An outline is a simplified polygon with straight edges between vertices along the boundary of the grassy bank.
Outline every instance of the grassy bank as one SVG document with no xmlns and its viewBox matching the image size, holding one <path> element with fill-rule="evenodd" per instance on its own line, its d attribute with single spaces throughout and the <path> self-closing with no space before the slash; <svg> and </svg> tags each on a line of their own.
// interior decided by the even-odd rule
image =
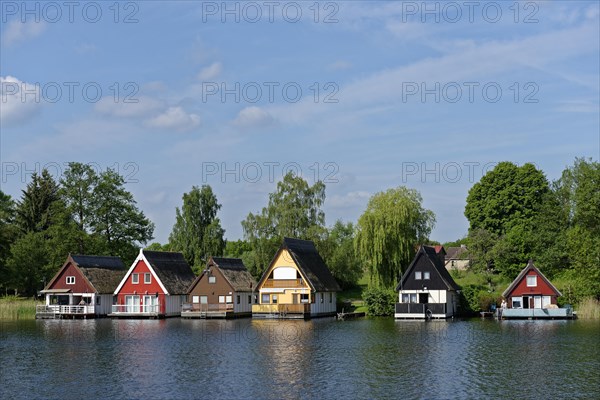
<svg viewBox="0 0 600 400">
<path fill-rule="evenodd" d="M 592 297 L 585 298 L 580 304 L 575 307 L 575 309 L 577 312 L 577 317 L 581 319 L 587 319 L 600 320 L 600 301 Z"/>
<path fill-rule="evenodd" d="M 35 311 L 36 305 L 43 304 L 42 302 L 36 301 L 30 298 L 23 298 L 11 296 L 9 297 L 0 298 L 0 320 L 35 319 Z"/>
<path fill-rule="evenodd" d="M 357 312 L 366 312 L 367 308 L 364 304 L 362 297 L 362 293 L 368 286 L 368 278 L 365 276 L 359 281 L 357 286 L 344 290 L 337 295 L 338 303 L 350 304 L 350 307 L 345 309 L 344 311 L 348 312 L 352 311 Z"/>
</svg>

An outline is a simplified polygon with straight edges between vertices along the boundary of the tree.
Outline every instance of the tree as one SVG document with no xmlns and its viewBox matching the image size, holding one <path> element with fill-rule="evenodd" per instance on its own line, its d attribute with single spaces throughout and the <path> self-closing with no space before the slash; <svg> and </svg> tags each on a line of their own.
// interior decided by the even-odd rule
<svg viewBox="0 0 600 400">
<path fill-rule="evenodd" d="M 221 226 L 217 213 L 221 206 L 218 202 L 216 196 L 209 185 L 204 185 L 200 188 L 194 185 L 191 191 L 183 194 L 183 204 L 181 210 L 176 207 L 176 220 L 169 238 L 170 245 L 173 250 L 182 252 L 188 263 L 196 269 L 202 269 L 209 256 L 221 256 L 225 247 L 224 230 Z"/>
<path fill-rule="evenodd" d="M 354 239 L 354 225 L 350 222 L 345 224 L 339 219 L 329 231 L 325 240 L 321 242 L 318 249 L 329 269 L 342 288 L 348 288 L 356 285 L 362 276 L 363 272 L 361 264 L 355 254 L 353 243 Z"/>
<path fill-rule="evenodd" d="M 465 210 L 465 214 L 470 224 L 470 230 L 483 229 L 501 236 L 516 224 L 521 224 L 532 220 L 539 210 L 544 196 L 549 190 L 549 185 L 543 173 L 535 168 L 532 164 L 527 163 L 520 167 L 510 162 L 501 162 L 496 167 L 481 178 L 480 182 L 476 183 L 469 191 Z"/>
<path fill-rule="evenodd" d="M 50 225 L 54 210 L 53 205 L 59 200 L 58 187 L 55 181 L 45 168 L 40 175 L 33 173 L 31 181 L 23 191 L 21 199 L 17 205 L 17 214 L 16 221 L 17 225 L 23 233 L 34 232 L 41 232 L 47 230 Z"/>
<path fill-rule="evenodd" d="M 66 209 L 77 226 L 77 237 L 78 251 L 81 255 L 86 253 L 87 244 L 94 219 L 95 207 L 94 191 L 100 180 L 92 167 L 86 164 L 70 162 L 60 182 L 61 186 L 60 191 L 60 195 L 66 205 Z"/>
<path fill-rule="evenodd" d="M 113 170 L 109 169 L 100 175 L 99 180 L 93 191 L 93 202 L 94 218 L 90 225 L 94 236 L 98 241 L 99 249 L 102 253 L 121 257 L 126 260 L 134 260 L 138 246 L 143 245 L 153 238 L 154 224 L 147 219 L 142 211 L 138 209 L 132 194 L 124 188 L 124 178 Z"/>
<path fill-rule="evenodd" d="M 403 271 L 409 264 L 414 256 L 417 245 L 426 242 L 435 222 L 435 216 L 432 211 L 423 208 L 421 195 L 415 190 L 404 187 L 400 187 L 380 192 L 371 197 L 365 211 L 358 220 L 354 246 L 359 259 L 369 272 L 372 284 L 379 287 L 392 288 L 399 280 Z"/>
<path fill-rule="evenodd" d="M 12 278 L 11 282 L 16 291 L 30 296 L 36 294 L 37 290 L 43 287 L 52 271 L 48 268 L 49 260 L 44 232 L 36 232 L 32 231 L 27 233 L 15 242 L 11 247 L 11 257 L 8 262 L 8 266 L 11 271 Z"/>
<path fill-rule="evenodd" d="M 11 278 L 10 275 L 10 271 L 7 265 L 7 261 L 10 255 L 10 247 L 16 238 L 17 234 L 17 230 L 14 225 L 15 213 L 15 205 L 10 196 L 5 194 L 0 189 L 0 288 L 6 288 Z"/>
<path fill-rule="evenodd" d="M 244 238 L 250 245 L 252 249 L 246 256 L 244 260 L 249 270 L 255 277 L 259 277 L 268 264 L 275 253 L 284 237 L 290 237 L 315 241 L 317 243 L 324 239 L 325 231 L 325 216 L 321 208 L 325 199 L 325 186 L 320 180 L 311 186 L 301 177 L 289 171 L 277 185 L 276 191 L 270 194 L 268 205 L 258 214 L 249 213 L 247 217 L 242 223 Z"/>
</svg>

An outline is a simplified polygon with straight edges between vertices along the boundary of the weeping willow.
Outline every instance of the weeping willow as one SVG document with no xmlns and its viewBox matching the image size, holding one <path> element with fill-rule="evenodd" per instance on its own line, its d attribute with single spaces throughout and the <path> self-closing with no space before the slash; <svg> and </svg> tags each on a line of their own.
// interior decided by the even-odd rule
<svg viewBox="0 0 600 400">
<path fill-rule="evenodd" d="M 380 192 L 371 197 L 365 211 L 358 220 L 357 229 L 354 244 L 357 255 L 371 277 L 371 284 L 379 287 L 390 288 L 397 284 L 403 272 L 408 266 L 415 254 L 416 246 L 426 241 L 435 223 L 435 216 L 433 212 L 422 207 L 422 198 L 418 191 L 404 187 L 400 187 Z"/>
</svg>

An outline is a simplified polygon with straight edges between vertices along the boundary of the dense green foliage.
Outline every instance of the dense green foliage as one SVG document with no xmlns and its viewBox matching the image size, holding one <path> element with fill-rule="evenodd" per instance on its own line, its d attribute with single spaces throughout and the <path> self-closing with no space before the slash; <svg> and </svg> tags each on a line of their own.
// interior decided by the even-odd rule
<svg viewBox="0 0 600 400">
<path fill-rule="evenodd" d="M 394 307 L 397 300 L 397 293 L 390 289 L 381 288 L 372 286 L 367 289 L 363 292 L 363 299 L 367 308 L 368 315 L 373 316 L 392 316 L 394 313 Z"/>
<path fill-rule="evenodd" d="M 28 295 L 34 294 L 47 283 L 64 261 L 67 254 L 100 254 L 121 256 L 126 262 L 132 261 L 136 254 L 138 246 L 145 243 L 152 238 L 154 226 L 137 207 L 132 195 L 124 187 L 124 179 L 114 171 L 108 170 L 98 175 L 88 166 L 78 163 L 70 163 L 59 184 L 46 170 L 32 175 L 31 180 L 22 192 L 21 198 L 16 204 L 7 196 L 0 194 L 0 285 L 6 291 L 10 290 Z"/>
<path fill-rule="evenodd" d="M 187 262 L 196 271 L 202 270 L 209 256 L 221 256 L 225 247 L 224 230 L 221 226 L 217 213 L 221 206 L 218 202 L 216 196 L 209 185 L 203 185 L 201 189 L 195 185 L 190 192 L 183 195 L 183 204 L 181 210 L 176 208 L 176 220 L 169 238 L 169 244 L 172 251 L 182 252 Z"/>
<path fill-rule="evenodd" d="M 358 259 L 355 254 L 353 245 L 355 228 L 351 222 L 345 223 L 338 219 L 331 229 L 327 230 L 325 239 L 317 243 L 319 252 L 324 259 L 332 274 L 343 289 L 349 288 L 355 286 L 363 274 L 363 269 Z"/>
<path fill-rule="evenodd" d="M 270 194 L 268 204 L 257 214 L 250 213 L 242 223 L 245 238 L 252 250 L 243 254 L 243 259 L 250 272 L 256 277 L 260 276 L 271 260 L 281 243 L 284 237 L 290 237 L 320 242 L 325 234 L 325 215 L 321 208 L 325 199 L 325 185 L 320 181 L 311 186 L 301 177 L 289 172 L 277 185 L 276 191 Z"/>
<path fill-rule="evenodd" d="M 426 242 L 435 222 L 435 217 L 433 212 L 422 207 L 422 199 L 418 191 L 402 187 L 378 193 L 371 197 L 365 211 L 359 218 L 354 244 L 359 260 L 363 263 L 371 277 L 373 285 L 385 288 L 390 288 L 396 285 L 400 278 L 404 269 L 406 269 L 414 256 L 417 244 L 421 244 Z"/>
</svg>

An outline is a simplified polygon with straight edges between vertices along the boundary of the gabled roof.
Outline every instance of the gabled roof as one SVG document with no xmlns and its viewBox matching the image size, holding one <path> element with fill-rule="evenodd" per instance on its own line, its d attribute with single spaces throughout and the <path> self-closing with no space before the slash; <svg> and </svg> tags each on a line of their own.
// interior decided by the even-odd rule
<svg viewBox="0 0 600 400">
<path fill-rule="evenodd" d="M 459 246 L 457 247 L 448 247 L 447 250 L 445 258 L 448 259 L 459 259 L 461 255 L 469 250 L 465 247 Z"/>
<path fill-rule="evenodd" d="M 447 253 L 443 245 L 437 245 L 434 247 L 436 254 L 440 254 L 438 253 L 443 252 L 444 255 L 448 254 Z"/>
<path fill-rule="evenodd" d="M 538 268 L 534 265 L 532 260 L 529 260 L 527 266 L 521 271 L 517 277 L 509 286 L 503 293 L 502 296 L 506 298 L 509 297 L 512 292 L 517 286 L 525 277 L 529 271 L 533 271 L 554 291 L 555 291 L 558 296 L 562 296 L 562 294 L 542 273 Z"/>
<path fill-rule="evenodd" d="M 139 261 L 143 261 L 148 267 L 157 280 L 159 285 L 167 294 L 171 295 L 186 294 L 190 283 L 195 279 L 195 275 L 181 253 L 173 252 L 152 251 L 141 249 L 138 256 L 129 269 L 114 293 L 117 294 L 125 283 L 130 274 L 131 274 Z"/>
<path fill-rule="evenodd" d="M 210 257 L 207 263 L 207 267 L 215 267 L 219 269 L 234 291 L 253 291 L 256 287 L 256 281 L 247 270 L 241 259 L 235 258 L 230 258 Z M 195 279 L 189 287 L 188 290 L 190 293 L 206 272 L 206 270 Z"/>
<path fill-rule="evenodd" d="M 259 286 L 267 278 L 272 265 L 283 250 L 287 250 L 309 285 L 313 290 L 317 292 L 340 291 L 341 289 L 318 252 L 313 242 L 308 240 L 304 240 L 286 237 L 270 265 L 265 271 L 259 282 Z"/>
<path fill-rule="evenodd" d="M 122 261 L 119 257 L 107 256 L 81 255 L 69 255 L 65 263 L 62 267 L 48 284 L 45 289 L 46 292 L 54 283 L 63 270 L 71 262 L 83 275 L 88 282 L 99 294 L 106 293 L 113 293 L 115 289 L 119 284 L 126 272 L 126 268 Z"/>
<path fill-rule="evenodd" d="M 413 271 L 418 262 L 421 257 L 424 257 L 434 268 L 437 271 L 448 290 L 460 290 L 460 287 L 455 282 L 441 260 L 434 247 L 422 245 L 417 252 L 413 260 L 403 275 L 395 290 L 399 291 L 407 279 Z"/>
</svg>

